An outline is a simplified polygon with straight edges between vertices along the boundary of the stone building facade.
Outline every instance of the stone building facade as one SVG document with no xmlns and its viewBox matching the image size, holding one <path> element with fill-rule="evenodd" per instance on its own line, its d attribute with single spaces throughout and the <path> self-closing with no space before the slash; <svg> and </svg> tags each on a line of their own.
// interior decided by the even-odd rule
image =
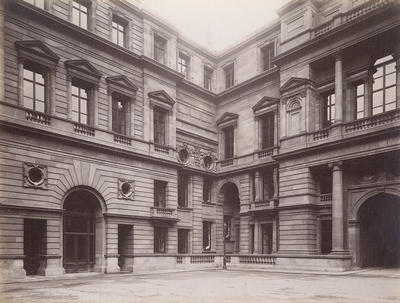
<svg viewBox="0 0 400 303">
<path fill-rule="evenodd" d="M 31 275 L 61 275 L 65 273 L 87 271 L 110 272 L 186 268 L 220 267 L 225 254 L 228 266 L 341 271 L 353 268 L 381 265 L 400 265 L 400 168 L 399 161 L 400 131 L 400 4 L 394 0 L 338 1 L 298 0 L 289 2 L 278 11 L 279 18 L 223 53 L 215 54 L 186 39 L 175 28 L 148 12 L 124 0 L 7 0 L 0 3 L 0 62 L 1 185 L 0 190 L 0 268 L 4 277 L 15 278 Z"/>
</svg>

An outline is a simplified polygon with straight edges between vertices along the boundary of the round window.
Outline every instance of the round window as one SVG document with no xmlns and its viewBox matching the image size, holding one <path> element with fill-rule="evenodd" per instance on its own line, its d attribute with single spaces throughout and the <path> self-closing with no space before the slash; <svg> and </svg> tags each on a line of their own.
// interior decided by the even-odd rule
<svg viewBox="0 0 400 303">
<path fill-rule="evenodd" d="M 31 182 L 33 184 L 37 185 L 43 182 L 44 181 L 44 177 L 43 172 L 40 168 L 36 167 L 33 167 L 29 169 L 28 176 L 29 182 Z"/>
<path fill-rule="evenodd" d="M 179 160 L 184 163 L 186 163 L 188 161 L 189 155 L 188 151 L 185 149 L 181 149 L 179 152 Z"/>
<path fill-rule="evenodd" d="M 203 160 L 204 166 L 209 169 L 212 167 L 213 163 L 213 158 L 212 160 L 211 156 L 205 156 Z"/>
<path fill-rule="evenodd" d="M 133 190 L 132 185 L 128 182 L 123 182 L 121 185 L 121 193 L 125 196 L 127 197 L 130 196 Z"/>
</svg>

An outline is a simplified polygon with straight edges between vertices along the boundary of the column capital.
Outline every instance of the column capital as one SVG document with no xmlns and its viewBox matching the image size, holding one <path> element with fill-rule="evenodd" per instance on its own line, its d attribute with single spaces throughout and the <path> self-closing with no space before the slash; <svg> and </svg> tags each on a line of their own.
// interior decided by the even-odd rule
<svg viewBox="0 0 400 303">
<path fill-rule="evenodd" d="M 341 61 L 343 56 L 343 52 L 340 48 L 340 50 L 336 50 L 333 54 L 333 56 L 336 62 L 337 61 Z"/>
<path fill-rule="evenodd" d="M 341 161 L 338 161 L 334 162 L 330 163 L 329 162 L 328 167 L 333 169 L 334 170 L 341 170 L 343 165 L 343 162 Z"/>
</svg>

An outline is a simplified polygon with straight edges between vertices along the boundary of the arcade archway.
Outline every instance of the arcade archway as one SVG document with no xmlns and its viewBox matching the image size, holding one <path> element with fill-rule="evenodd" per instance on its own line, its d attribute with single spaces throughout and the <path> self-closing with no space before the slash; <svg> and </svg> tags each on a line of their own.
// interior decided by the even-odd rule
<svg viewBox="0 0 400 303">
<path fill-rule="evenodd" d="M 394 195 L 381 193 L 366 200 L 361 206 L 359 210 L 360 234 L 360 267 L 367 267 L 380 266 L 391 267 L 400 267 L 400 198 Z"/>
</svg>

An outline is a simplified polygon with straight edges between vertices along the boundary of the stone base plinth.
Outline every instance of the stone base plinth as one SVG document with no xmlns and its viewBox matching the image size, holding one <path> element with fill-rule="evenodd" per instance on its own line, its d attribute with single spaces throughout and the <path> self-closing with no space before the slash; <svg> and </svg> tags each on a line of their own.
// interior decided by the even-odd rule
<svg viewBox="0 0 400 303">
<path fill-rule="evenodd" d="M 12 258 L 8 259 L 0 259 L 0 277 L 1 281 L 5 281 L 17 279 L 21 279 L 26 277 L 26 272 L 23 267 L 24 262 L 23 258 Z"/>
</svg>

